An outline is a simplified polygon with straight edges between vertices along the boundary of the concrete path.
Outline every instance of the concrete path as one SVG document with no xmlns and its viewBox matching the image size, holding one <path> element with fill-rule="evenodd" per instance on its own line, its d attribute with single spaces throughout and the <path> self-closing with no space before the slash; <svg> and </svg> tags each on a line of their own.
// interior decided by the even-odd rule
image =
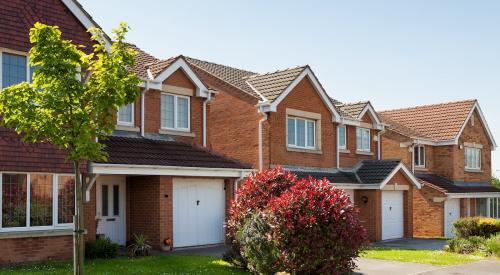
<svg viewBox="0 0 500 275">
<path fill-rule="evenodd" d="M 385 275 L 389 274 L 396 275 L 405 275 L 416 274 L 420 272 L 430 271 L 439 268 L 435 266 L 422 264 L 411 263 L 391 261 L 373 259 L 359 258 L 355 261 L 358 266 L 354 273 L 358 275 L 364 274 L 369 275 Z"/>
<path fill-rule="evenodd" d="M 210 246 L 196 247 L 189 248 L 177 249 L 169 253 L 172 253 L 170 254 L 185 255 L 191 255 L 206 256 L 221 257 L 224 253 L 229 247 L 225 245 L 214 245 Z"/>
<path fill-rule="evenodd" d="M 435 270 L 418 273 L 416 274 L 423 275 L 447 275 L 451 274 L 456 275 L 496 275 L 500 274 L 500 260 L 484 260 L 478 262 L 467 264 L 455 266 L 442 267 Z"/>
<path fill-rule="evenodd" d="M 417 249 L 436 250 L 441 250 L 447 243 L 447 241 L 443 239 L 439 239 L 417 238 L 409 238 L 407 239 L 403 239 L 386 241 L 374 243 L 373 246 L 378 247 L 401 248 Z"/>
</svg>

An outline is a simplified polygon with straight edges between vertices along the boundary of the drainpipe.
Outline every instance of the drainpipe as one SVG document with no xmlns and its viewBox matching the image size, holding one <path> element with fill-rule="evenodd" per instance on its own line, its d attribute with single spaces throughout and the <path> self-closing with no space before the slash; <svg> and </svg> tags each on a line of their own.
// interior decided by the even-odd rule
<svg viewBox="0 0 500 275">
<path fill-rule="evenodd" d="M 338 124 L 340 125 L 337 125 L 337 132 L 336 137 L 337 141 L 336 146 L 336 165 L 337 163 L 336 168 L 339 169 L 340 167 L 340 157 L 339 140 L 339 126 L 343 125 L 342 124 Z M 346 130 L 347 132 L 347 127 Z"/>
<path fill-rule="evenodd" d="M 208 91 L 208 96 L 206 100 L 204 100 L 203 105 L 203 147 L 206 147 L 207 145 L 207 104 L 211 99 L 211 93 L 212 92 Z"/>
<path fill-rule="evenodd" d="M 410 163 L 411 161 L 411 167 L 413 175 L 415 172 L 415 166 L 414 162 L 415 158 L 415 150 L 414 152 L 415 146 L 415 142 L 412 142 L 411 147 L 412 157 Z"/>
<path fill-rule="evenodd" d="M 377 159 L 380 160 L 381 160 L 381 136 L 385 131 L 382 130 L 377 133 Z"/>
<path fill-rule="evenodd" d="M 236 178 L 234 182 L 233 193 L 233 198 L 235 202 L 237 198 L 237 192 L 239 183 L 243 180 L 244 176 L 244 175 L 243 171 L 240 171 L 240 176 L 237 180 Z"/>
<path fill-rule="evenodd" d="M 144 120 L 145 122 L 145 95 L 146 93 L 149 89 L 149 82 L 147 79 L 145 82 L 145 87 L 142 91 L 141 89 L 141 99 L 140 97 L 141 103 L 141 124 L 140 133 L 141 137 L 144 137 L 145 133 Z"/>
<path fill-rule="evenodd" d="M 263 117 L 259 121 L 259 130 L 258 128 L 259 134 L 258 132 L 259 138 L 259 170 L 261 170 L 262 171 L 264 167 L 263 166 L 263 126 L 264 122 L 268 119 L 268 115 L 262 110 L 262 106 L 259 106 L 258 111 L 258 112 L 262 113 Z"/>
</svg>

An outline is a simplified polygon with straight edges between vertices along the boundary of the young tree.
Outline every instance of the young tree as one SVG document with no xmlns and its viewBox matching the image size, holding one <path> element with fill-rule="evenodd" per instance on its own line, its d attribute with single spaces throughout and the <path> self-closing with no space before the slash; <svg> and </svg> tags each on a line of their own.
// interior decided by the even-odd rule
<svg viewBox="0 0 500 275">
<path fill-rule="evenodd" d="M 102 159 L 106 158 L 102 145 L 97 140 L 111 134 L 115 125 L 117 108 L 135 101 L 139 94 L 139 78 L 128 70 L 134 65 L 134 53 L 124 41 L 128 27 L 124 22 L 113 31 L 114 41 L 110 47 L 106 49 L 103 31 L 95 28 L 89 29 L 91 39 L 95 42 L 92 53 L 88 54 L 79 49 L 84 46 L 76 46 L 70 41 L 61 38 L 61 32 L 57 26 L 48 26 L 37 22 L 30 31 L 30 41 L 32 45 L 29 54 L 30 64 L 35 67 L 32 84 L 25 82 L 6 88 L 0 92 L 0 115 L 2 124 L 15 130 L 27 142 L 47 142 L 65 150 L 67 154 L 67 160 L 72 162 L 74 167 L 76 208 L 74 218 L 74 274 L 83 274 L 83 233 L 84 229 L 83 212 L 83 188 L 80 167 L 85 161 Z"/>
</svg>

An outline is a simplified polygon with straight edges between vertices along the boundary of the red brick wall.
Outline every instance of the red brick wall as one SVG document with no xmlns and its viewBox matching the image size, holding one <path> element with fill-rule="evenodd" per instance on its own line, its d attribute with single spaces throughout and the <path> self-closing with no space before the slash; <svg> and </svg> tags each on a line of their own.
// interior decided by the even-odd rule
<svg viewBox="0 0 500 275">
<path fill-rule="evenodd" d="M 444 197 L 444 194 L 428 186 L 422 186 L 421 190 L 413 189 L 413 235 L 416 237 L 439 237 L 444 236 L 444 222 L 443 218 L 444 212 L 444 202 L 434 202 L 433 197 Z"/>
<path fill-rule="evenodd" d="M 387 129 L 381 136 L 382 148 L 382 159 L 400 159 L 409 167 L 411 167 L 411 163 L 412 155 L 409 151 L 407 147 L 402 147 L 399 145 L 403 142 L 409 142 L 410 139 L 393 131 Z"/>
<path fill-rule="evenodd" d="M 328 108 L 316 91 L 309 78 L 304 78 L 288 95 L 278 106 L 277 111 L 269 114 L 270 134 L 270 145 L 269 147 L 271 159 L 269 163 L 277 165 L 289 165 L 315 167 L 336 167 L 336 125 L 332 121 L 332 115 Z M 294 152 L 287 150 L 286 129 L 287 117 L 286 112 L 286 108 L 309 112 L 316 113 L 321 115 L 321 154 L 314 153 Z"/>
<path fill-rule="evenodd" d="M 8 265 L 22 263 L 47 261 L 50 260 L 66 260 L 71 259 L 73 254 L 72 235 L 68 235 L 66 236 L 40 237 L 28 238 L 0 239 L 0 247 L 2 247 L 2 253 L 0 253 L 0 265 Z"/>
<path fill-rule="evenodd" d="M 0 47 L 11 49 L 19 51 L 28 52 L 30 47 L 29 38 L 29 29 L 33 27 L 34 23 L 39 22 L 46 24 L 59 26 L 62 33 L 63 38 L 71 40 L 76 44 L 87 46 L 87 49 L 91 49 L 90 35 L 87 33 L 85 28 L 61 1 L 57 0 L 42 0 L 10 1 L 2 0 L 0 6 L 0 40 Z"/>
<path fill-rule="evenodd" d="M 217 152 L 234 158 L 258 168 L 258 125 L 262 115 L 257 112 L 257 99 L 245 93 L 210 75 L 202 70 L 194 69 L 207 85 L 219 92 L 212 100 L 209 104 L 208 127 L 208 147 Z M 267 153 L 263 160 L 268 160 Z M 263 140 L 267 144 L 268 139 Z"/>
<path fill-rule="evenodd" d="M 85 235 L 85 239 L 86 241 L 90 241 L 95 240 L 96 236 L 97 222 L 95 216 L 96 218 L 96 191 L 95 182 L 94 185 L 91 190 L 90 193 L 90 201 L 86 203 L 84 199 L 84 223 L 87 234 Z"/>
<path fill-rule="evenodd" d="M 187 76 L 182 69 L 178 69 L 167 78 L 163 83 L 164 84 L 180 87 L 192 90 L 194 92 L 196 88 L 196 87 L 192 82 Z"/>
<path fill-rule="evenodd" d="M 359 189 L 355 191 L 354 200 L 356 207 L 358 207 L 360 211 L 359 217 L 362 225 L 365 227 L 369 240 L 373 242 L 381 239 L 381 190 L 365 190 Z M 362 200 L 363 196 L 367 196 L 368 200 L 365 204 Z"/>
</svg>

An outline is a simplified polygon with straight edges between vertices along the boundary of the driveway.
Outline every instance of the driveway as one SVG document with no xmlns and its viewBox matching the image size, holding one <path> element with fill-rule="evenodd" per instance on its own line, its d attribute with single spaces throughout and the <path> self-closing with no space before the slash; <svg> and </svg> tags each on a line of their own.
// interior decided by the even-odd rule
<svg viewBox="0 0 500 275">
<path fill-rule="evenodd" d="M 356 260 L 358 267 L 353 274 L 360 275 L 384 275 L 388 274 L 401 275 L 451 275 L 449 274 L 458 275 L 494 275 L 499 274 L 500 266 L 500 261 L 490 260 L 485 260 L 473 263 L 453 266 L 436 266 L 421 264 L 391 261 L 371 259 L 360 258 Z"/>
<path fill-rule="evenodd" d="M 443 239 L 418 238 L 408 238 L 406 239 L 402 239 L 386 241 L 374 243 L 373 246 L 377 247 L 381 247 L 411 249 L 439 250 L 442 250 L 443 246 L 447 245 L 447 241 Z"/>
</svg>

